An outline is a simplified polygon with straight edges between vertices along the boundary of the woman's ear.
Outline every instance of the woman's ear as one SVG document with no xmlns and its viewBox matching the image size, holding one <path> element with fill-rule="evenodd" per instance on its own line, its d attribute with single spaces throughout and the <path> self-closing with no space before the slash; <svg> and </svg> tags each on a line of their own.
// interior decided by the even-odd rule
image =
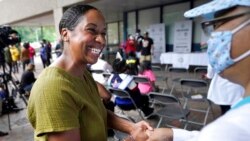
<svg viewBox="0 0 250 141">
<path fill-rule="evenodd" d="M 63 42 L 69 42 L 68 31 L 66 28 L 63 28 L 61 31 L 61 38 Z"/>
</svg>

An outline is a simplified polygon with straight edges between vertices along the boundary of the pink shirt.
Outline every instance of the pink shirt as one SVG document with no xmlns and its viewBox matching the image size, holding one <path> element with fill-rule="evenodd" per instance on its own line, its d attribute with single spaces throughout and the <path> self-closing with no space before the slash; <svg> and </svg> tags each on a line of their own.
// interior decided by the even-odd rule
<svg viewBox="0 0 250 141">
<path fill-rule="evenodd" d="M 35 56 L 35 49 L 34 48 L 30 46 L 29 49 L 29 57 L 32 58 Z"/>
<path fill-rule="evenodd" d="M 147 94 L 153 90 L 153 86 L 151 84 L 143 83 L 139 83 L 138 85 L 139 91 L 140 89 L 141 94 Z M 139 74 L 139 76 L 143 76 L 148 78 L 151 82 L 155 82 L 156 80 L 155 74 L 154 74 L 152 70 L 146 70 L 141 74 Z"/>
</svg>

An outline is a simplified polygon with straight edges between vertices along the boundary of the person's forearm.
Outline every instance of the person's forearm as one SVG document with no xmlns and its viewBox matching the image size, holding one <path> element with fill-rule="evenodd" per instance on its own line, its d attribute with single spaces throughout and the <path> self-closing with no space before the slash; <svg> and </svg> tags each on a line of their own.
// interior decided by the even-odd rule
<svg viewBox="0 0 250 141">
<path fill-rule="evenodd" d="M 120 117 L 119 117 L 110 111 L 109 110 L 107 115 L 108 115 L 107 119 L 108 117 L 108 127 L 124 132 L 130 134 L 133 128 L 134 123 Z"/>
</svg>

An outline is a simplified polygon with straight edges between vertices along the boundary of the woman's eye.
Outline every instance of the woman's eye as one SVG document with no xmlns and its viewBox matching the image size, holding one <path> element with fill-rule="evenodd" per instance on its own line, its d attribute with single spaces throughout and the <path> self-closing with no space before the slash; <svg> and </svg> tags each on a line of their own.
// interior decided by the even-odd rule
<svg viewBox="0 0 250 141">
<path fill-rule="evenodd" d="M 93 34 L 97 34 L 96 30 L 91 28 L 87 29 L 87 31 L 91 32 Z"/>
<path fill-rule="evenodd" d="M 106 32 L 102 32 L 104 33 L 101 33 L 102 36 L 106 36 Z"/>
</svg>

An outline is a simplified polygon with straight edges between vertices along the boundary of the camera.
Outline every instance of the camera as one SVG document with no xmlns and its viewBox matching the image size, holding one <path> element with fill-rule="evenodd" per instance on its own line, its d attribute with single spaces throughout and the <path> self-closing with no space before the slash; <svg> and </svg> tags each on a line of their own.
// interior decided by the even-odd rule
<svg viewBox="0 0 250 141">
<path fill-rule="evenodd" d="M 2 26 L 0 26 L 0 50 L 4 49 L 3 48 L 8 46 L 11 45 L 21 42 L 20 36 L 19 35 L 17 31 L 12 29 L 10 26 L 6 25 Z"/>
</svg>

